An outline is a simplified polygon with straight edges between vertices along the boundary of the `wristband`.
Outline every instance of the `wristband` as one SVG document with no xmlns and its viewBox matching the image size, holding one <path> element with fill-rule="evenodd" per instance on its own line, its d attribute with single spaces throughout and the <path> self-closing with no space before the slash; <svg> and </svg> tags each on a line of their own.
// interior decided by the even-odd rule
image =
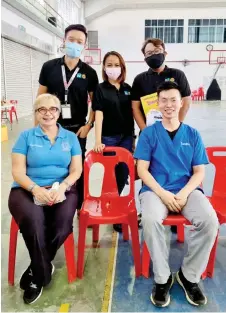
<svg viewBox="0 0 226 313">
<path fill-rule="evenodd" d="M 38 184 L 34 183 L 33 184 L 29 186 L 28 191 L 32 193 L 33 190 L 35 186 L 38 186 L 36 185 Z"/>
</svg>

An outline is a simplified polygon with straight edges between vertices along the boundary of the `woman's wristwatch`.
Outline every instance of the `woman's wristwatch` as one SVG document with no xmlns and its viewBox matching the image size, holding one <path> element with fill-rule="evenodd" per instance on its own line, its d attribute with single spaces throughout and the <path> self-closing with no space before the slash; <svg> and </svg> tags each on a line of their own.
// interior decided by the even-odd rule
<svg viewBox="0 0 226 313">
<path fill-rule="evenodd" d="M 94 123 L 92 122 L 87 122 L 86 125 L 88 125 L 92 128 L 94 125 Z"/>
<path fill-rule="evenodd" d="M 28 191 L 32 193 L 33 190 L 35 186 L 38 186 L 36 185 L 38 184 L 34 183 L 32 184 L 28 187 Z"/>
</svg>

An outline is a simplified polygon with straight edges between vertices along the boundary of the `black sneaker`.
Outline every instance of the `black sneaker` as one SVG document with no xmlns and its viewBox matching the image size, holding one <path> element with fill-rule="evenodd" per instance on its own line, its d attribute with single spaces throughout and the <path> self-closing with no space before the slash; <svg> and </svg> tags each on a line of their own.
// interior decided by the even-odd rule
<svg viewBox="0 0 226 313">
<path fill-rule="evenodd" d="M 177 272 L 176 277 L 177 280 L 184 290 L 186 297 L 187 301 L 191 304 L 197 306 L 203 305 L 207 304 L 207 299 L 206 297 L 201 290 L 198 284 L 197 283 L 193 283 L 187 280 L 184 276 L 181 269 Z"/>
<path fill-rule="evenodd" d="M 155 283 L 150 297 L 151 301 L 155 306 L 160 307 L 165 307 L 169 305 L 170 303 L 170 294 L 169 292 L 174 282 L 174 278 L 173 278 L 172 274 L 171 274 L 168 279 L 167 283 L 163 284 L 159 284 Z"/>
<path fill-rule="evenodd" d="M 33 276 L 32 271 L 30 265 L 29 266 L 22 275 L 20 281 L 20 288 L 23 290 L 25 290 L 30 284 L 32 280 Z"/>
<path fill-rule="evenodd" d="M 32 281 L 33 277 L 32 271 L 30 265 L 29 266 L 26 270 L 22 275 L 20 281 L 20 288 L 23 290 L 27 289 Z M 52 267 L 51 274 L 52 276 L 55 270 L 55 266 L 51 263 Z"/>
<path fill-rule="evenodd" d="M 31 304 L 37 301 L 40 297 L 42 293 L 43 287 L 41 286 L 39 286 L 33 282 L 31 282 L 29 286 L 25 289 L 23 297 L 24 302 L 27 304 Z"/>
</svg>

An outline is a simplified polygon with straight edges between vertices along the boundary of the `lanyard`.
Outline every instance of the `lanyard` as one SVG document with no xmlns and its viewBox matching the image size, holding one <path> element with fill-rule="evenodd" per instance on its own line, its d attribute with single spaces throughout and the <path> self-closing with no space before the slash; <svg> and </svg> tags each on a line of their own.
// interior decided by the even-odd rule
<svg viewBox="0 0 226 313">
<path fill-rule="evenodd" d="M 80 68 L 76 68 L 68 83 L 67 82 L 66 77 L 65 66 L 63 65 L 61 66 L 62 70 L 63 81 L 65 89 L 65 103 L 67 103 L 68 97 L 68 90 L 74 79 L 78 72 L 79 72 Z"/>
</svg>

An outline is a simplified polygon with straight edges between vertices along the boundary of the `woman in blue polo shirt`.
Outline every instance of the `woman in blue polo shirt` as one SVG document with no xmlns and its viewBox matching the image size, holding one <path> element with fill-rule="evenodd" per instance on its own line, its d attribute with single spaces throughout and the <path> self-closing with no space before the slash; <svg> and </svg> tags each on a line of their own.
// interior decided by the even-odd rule
<svg viewBox="0 0 226 313">
<path fill-rule="evenodd" d="M 93 111 L 95 111 L 95 144 L 94 151 L 101 153 L 104 149 L 105 146 L 111 146 L 122 147 L 132 152 L 133 148 L 133 144 L 134 122 L 133 118 L 130 92 L 131 94 L 131 87 L 125 82 L 126 74 L 126 69 L 125 62 L 121 55 L 118 52 L 112 51 L 104 55 L 102 72 L 103 82 L 99 84 L 93 98 L 92 107 Z M 123 163 L 119 163 L 116 169 L 116 177 L 119 195 L 122 191 L 128 178 L 128 167 Z M 114 225 L 114 229 L 117 231 L 121 231 L 121 225 Z"/>
<path fill-rule="evenodd" d="M 41 295 L 43 287 L 49 284 L 54 270 L 54 266 L 51 262 L 54 258 L 58 249 L 72 231 L 72 225 L 77 203 L 77 191 L 75 183 L 81 175 L 82 169 L 81 149 L 77 138 L 75 134 L 61 127 L 57 122 L 61 109 L 59 98 L 49 94 L 42 94 L 35 100 L 35 117 L 39 123 L 37 127 L 22 132 L 12 150 L 12 171 L 14 182 L 9 197 L 9 209 L 19 227 L 24 239 L 32 262 L 22 276 L 20 282 L 20 287 L 24 290 L 24 294 L 23 298 L 25 303 L 30 304 L 36 301 Z M 54 190 L 48 190 L 55 182 L 58 187 Z"/>
</svg>

